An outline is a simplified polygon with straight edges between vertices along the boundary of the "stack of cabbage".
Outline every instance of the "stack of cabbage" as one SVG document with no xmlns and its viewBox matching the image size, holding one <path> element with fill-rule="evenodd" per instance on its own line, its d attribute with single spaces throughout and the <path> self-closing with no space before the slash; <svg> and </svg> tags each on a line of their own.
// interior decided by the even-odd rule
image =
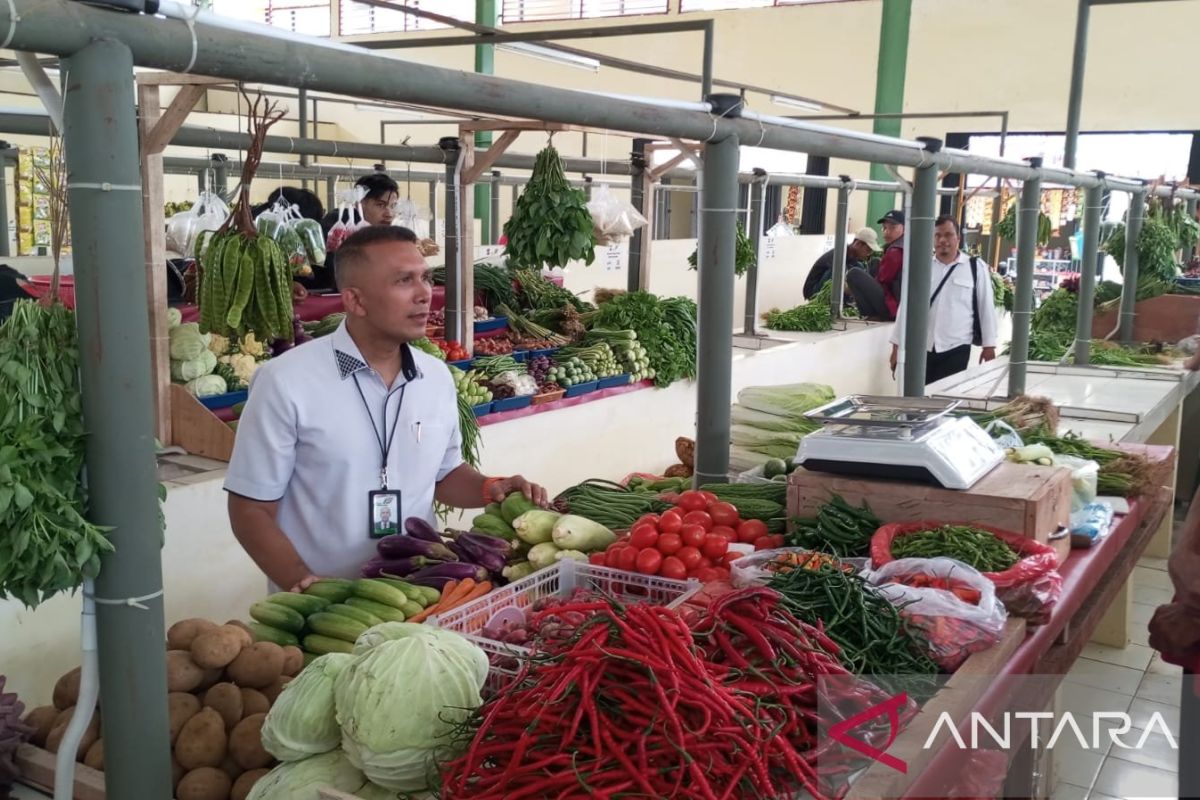
<svg viewBox="0 0 1200 800">
<path fill-rule="evenodd" d="M 201 334 L 198 323 L 181 323 L 181 315 L 177 308 L 168 309 L 170 370 L 173 382 L 184 384 L 188 392 L 197 397 L 206 397 L 225 393 L 227 389 L 225 380 L 214 373 L 218 362 L 217 356 L 209 348 L 211 339 L 209 334 Z"/>
<path fill-rule="evenodd" d="M 480 694 L 489 666 L 484 652 L 456 633 L 426 625 L 386 622 L 363 633 L 351 654 L 329 654 L 318 657 L 282 692 L 266 718 L 261 734 L 264 748 L 283 763 L 257 783 L 247 800 L 316 800 L 318 788 L 331 787 L 367 800 L 396 797 L 398 793 L 422 793 L 435 788 L 438 763 L 457 756 L 467 741 L 457 737 L 457 729 L 482 702 Z"/>
<path fill-rule="evenodd" d="M 803 416 L 806 412 L 832 401 L 835 396 L 832 388 L 825 385 L 801 383 L 789 385 L 749 387 L 738 393 L 738 401 L 731 408 L 731 428 L 730 471 L 736 473 L 741 473 L 763 464 L 770 459 L 787 459 L 796 456 L 801 438 L 821 427 Z"/>
</svg>

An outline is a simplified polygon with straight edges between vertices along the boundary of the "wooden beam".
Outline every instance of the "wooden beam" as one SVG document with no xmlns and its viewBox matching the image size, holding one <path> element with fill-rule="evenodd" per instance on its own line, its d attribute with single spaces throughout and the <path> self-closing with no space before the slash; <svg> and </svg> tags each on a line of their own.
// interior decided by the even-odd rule
<svg viewBox="0 0 1200 800">
<path fill-rule="evenodd" d="M 135 75 L 138 86 L 170 86 L 199 85 L 208 86 L 234 83 L 229 80 L 200 75 L 183 74 L 168 72 L 148 72 Z"/>
<path fill-rule="evenodd" d="M 481 154 L 470 169 L 463 171 L 462 179 L 464 186 L 475 183 L 482 174 L 491 168 L 495 162 L 516 140 L 521 134 L 521 130 L 506 130 L 488 149 Z"/>
<path fill-rule="evenodd" d="M 662 175 L 678 166 L 685 161 L 692 158 L 687 152 L 681 152 L 664 164 L 655 168 L 645 170 L 650 176 L 653 181 L 657 181 Z"/>
<path fill-rule="evenodd" d="M 152 385 L 154 390 L 155 436 L 165 445 L 173 444 L 170 391 L 169 352 L 167 309 L 167 288 L 163 171 L 163 158 L 161 152 L 150 152 L 143 148 L 141 158 L 143 213 L 145 232 L 145 265 L 148 294 L 147 298 L 150 329 Z M 151 84 L 138 86 L 139 136 L 144 142 L 161 118 L 160 86 Z"/>
<path fill-rule="evenodd" d="M 52 792 L 55 784 L 56 755 L 45 750 L 28 744 L 18 746 L 15 757 L 15 762 L 19 772 L 20 781 L 35 788 Z M 71 795 L 74 800 L 106 800 L 104 773 L 79 763 L 75 765 L 74 787 Z"/>
<path fill-rule="evenodd" d="M 151 129 L 142 136 L 142 154 L 161 154 L 179 129 L 198 101 L 207 92 L 207 87 L 200 85 L 187 85 L 182 87 L 165 112 L 163 112 Z"/>
</svg>

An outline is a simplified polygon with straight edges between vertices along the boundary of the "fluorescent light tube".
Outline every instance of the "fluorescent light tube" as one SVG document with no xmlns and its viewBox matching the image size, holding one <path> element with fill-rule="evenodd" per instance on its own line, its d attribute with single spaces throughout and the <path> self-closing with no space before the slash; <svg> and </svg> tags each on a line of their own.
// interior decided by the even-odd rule
<svg viewBox="0 0 1200 800">
<path fill-rule="evenodd" d="M 518 42 L 516 43 L 496 45 L 496 49 L 578 68 L 598 71 L 600 64 L 598 60 L 559 51 L 529 43 Z"/>
<path fill-rule="evenodd" d="M 820 104 L 778 95 L 773 95 L 769 98 L 773 104 L 795 108 L 814 112 L 823 110 L 824 107 Z"/>
</svg>

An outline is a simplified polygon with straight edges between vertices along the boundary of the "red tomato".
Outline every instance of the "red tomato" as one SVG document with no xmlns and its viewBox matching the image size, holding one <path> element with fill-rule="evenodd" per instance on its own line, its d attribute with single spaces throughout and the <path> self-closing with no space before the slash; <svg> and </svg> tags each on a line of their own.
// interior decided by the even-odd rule
<svg viewBox="0 0 1200 800">
<path fill-rule="evenodd" d="M 626 549 L 626 545 L 619 543 L 613 543 L 605 552 L 605 566 L 613 568 L 619 568 L 619 560 L 621 551 Z"/>
<path fill-rule="evenodd" d="M 779 548 L 783 547 L 785 543 L 783 534 L 774 534 L 769 537 L 771 544 L 772 548 Z"/>
<path fill-rule="evenodd" d="M 706 532 L 712 530 L 713 526 L 713 519 L 706 511 L 690 511 L 684 516 L 683 521 L 684 525 L 700 525 Z"/>
<path fill-rule="evenodd" d="M 659 551 L 653 548 L 646 548 L 639 553 L 636 559 L 636 570 L 640 573 L 648 575 L 654 575 L 658 574 L 663 562 L 663 556 Z"/>
<path fill-rule="evenodd" d="M 765 550 L 774 548 L 771 536 L 762 536 L 753 542 L 755 551 Z"/>
<path fill-rule="evenodd" d="M 682 561 L 674 556 L 668 556 L 662 562 L 659 573 L 662 577 L 681 580 L 687 577 L 687 570 Z"/>
<path fill-rule="evenodd" d="M 714 503 L 720 502 L 716 494 L 711 492 L 703 491 L 698 493 L 705 499 L 706 503 L 706 507 Z"/>
<path fill-rule="evenodd" d="M 699 549 L 703 544 L 706 533 L 706 529 L 699 525 L 690 524 L 692 525 L 684 525 L 679 532 L 684 545 Z"/>
<path fill-rule="evenodd" d="M 659 520 L 658 524 L 658 528 L 661 533 L 678 533 L 683 525 L 683 513 L 677 509 L 673 509 L 664 513 Z"/>
<path fill-rule="evenodd" d="M 734 551 L 728 551 L 723 557 L 723 563 L 727 565 L 741 557 L 742 555 L 741 553 Z"/>
<path fill-rule="evenodd" d="M 710 568 L 703 568 L 696 571 L 696 578 L 702 582 L 708 582 L 718 580 L 721 578 L 721 574 L 716 569 Z"/>
<path fill-rule="evenodd" d="M 700 562 L 700 568 L 711 568 L 714 566 L 714 562 L 712 558 L 702 555 Z"/>
<path fill-rule="evenodd" d="M 716 525 L 723 526 L 736 527 L 740 519 L 738 509 L 733 505 L 726 502 L 715 502 L 708 508 L 708 512 Z"/>
<path fill-rule="evenodd" d="M 725 538 L 728 542 L 733 543 L 737 541 L 737 534 L 734 528 L 722 525 L 713 526 L 711 533 Z"/>
<path fill-rule="evenodd" d="M 639 550 L 651 547 L 654 547 L 659 537 L 659 534 L 656 527 L 648 523 L 642 523 L 635 526 L 632 530 L 630 536 L 630 545 Z"/>
<path fill-rule="evenodd" d="M 710 534 L 706 536 L 704 544 L 701 551 L 704 556 L 711 559 L 722 559 L 728 549 L 729 541 L 723 537 L 716 534 Z"/>
<path fill-rule="evenodd" d="M 678 552 L 683 546 L 682 538 L 678 534 L 668 533 L 659 535 L 656 545 L 657 549 L 665 555 L 669 556 Z"/>
<path fill-rule="evenodd" d="M 635 526 L 644 523 L 649 523 L 657 526 L 660 520 L 659 516 L 651 513 L 648 513 L 643 515 L 636 521 Z"/>
<path fill-rule="evenodd" d="M 701 511 L 707 508 L 709 501 L 701 492 L 690 490 L 684 492 L 680 495 L 676 505 L 686 512 L 695 511 Z"/>
<path fill-rule="evenodd" d="M 766 523 L 759 520 L 745 520 L 737 526 L 737 542 L 751 544 L 759 538 L 768 534 Z"/>
<path fill-rule="evenodd" d="M 683 564 L 687 570 L 693 571 L 700 566 L 703 558 L 699 549 L 693 546 L 683 546 L 675 555 Z"/>
<path fill-rule="evenodd" d="M 731 572 L 728 567 L 717 567 L 713 569 L 718 575 L 717 580 L 727 580 L 730 578 Z"/>
<path fill-rule="evenodd" d="M 592 553 L 588 558 L 588 563 L 594 566 L 600 567 L 604 567 L 608 566 L 608 553 Z"/>
<path fill-rule="evenodd" d="M 639 553 L 638 549 L 631 546 L 622 549 L 618 558 L 618 563 L 617 568 L 627 571 L 634 571 Z"/>
</svg>

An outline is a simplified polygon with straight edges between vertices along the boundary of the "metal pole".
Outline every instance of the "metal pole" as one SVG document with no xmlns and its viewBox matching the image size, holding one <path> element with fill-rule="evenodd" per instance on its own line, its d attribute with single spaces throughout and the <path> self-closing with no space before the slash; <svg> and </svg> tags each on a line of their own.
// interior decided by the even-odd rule
<svg viewBox="0 0 1200 800">
<path fill-rule="evenodd" d="M 1118 340 L 1123 343 L 1132 342 L 1136 315 L 1136 298 L 1139 275 L 1138 241 L 1145 217 L 1145 196 L 1142 192 L 1132 194 L 1126 222 L 1125 241 L 1125 255 L 1123 269 L 1123 285 L 1121 297 Z"/>
<path fill-rule="evenodd" d="M 647 167 L 646 148 L 650 140 L 635 137 L 632 144 L 632 150 L 630 158 L 631 176 L 630 202 L 635 209 L 645 217 L 649 218 L 646 212 L 645 181 L 645 172 Z M 627 289 L 631 292 L 639 291 L 641 285 L 641 264 L 643 248 L 651 246 L 645 239 L 645 225 L 634 231 L 629 241 L 627 280 Z"/>
<path fill-rule="evenodd" d="M 706 98 L 712 93 L 714 54 L 714 21 L 709 19 L 703 31 L 703 47 L 701 84 L 702 88 L 701 97 Z"/>
<path fill-rule="evenodd" d="M 458 236 L 459 214 L 459 204 L 456 168 L 460 147 L 458 137 L 445 137 L 438 142 L 447 157 L 445 202 L 444 213 L 445 227 L 444 260 L 446 280 L 445 287 L 445 320 L 444 327 L 446 339 L 461 341 L 459 334 L 462 322 L 461 315 L 465 303 L 461 295 L 462 280 L 459 253 L 460 242 Z"/>
<path fill-rule="evenodd" d="M 493 170 L 492 174 L 497 180 L 493 181 L 488 188 L 490 192 L 490 216 L 488 220 L 489 226 L 489 235 L 484 239 L 492 244 L 498 244 L 502 229 L 500 221 L 500 184 L 499 180 L 501 173 Z"/>
<path fill-rule="evenodd" d="M 1188 198 L 1185 205 L 1187 216 L 1192 220 L 1196 220 L 1197 204 L 1196 198 Z M 1197 247 L 1194 243 L 1191 248 L 1184 254 L 1186 262 L 1190 262 L 1194 258 L 1197 251 Z"/>
<path fill-rule="evenodd" d="M 848 211 L 851 179 L 848 175 L 840 176 L 842 183 L 837 190 L 837 205 L 835 219 L 834 261 L 831 279 L 831 310 L 834 321 L 841 318 L 845 288 Z"/>
<path fill-rule="evenodd" d="M 586 200 L 590 202 L 592 198 L 593 188 L 593 178 L 589 176 L 584 177 L 585 184 L 584 191 Z"/>
<path fill-rule="evenodd" d="M 168 732 L 161 555 L 154 434 L 148 311 L 145 302 L 129 302 L 147 295 L 139 156 L 132 54 L 123 43 L 100 39 L 67 59 L 64 111 L 64 145 L 71 182 L 69 193 L 75 276 L 84 422 L 89 433 L 86 442 L 89 517 L 98 524 L 111 526 L 115 551 L 105 555 L 95 584 L 101 695 L 105 704 L 102 722 L 107 758 L 104 776 L 107 796 L 115 798 L 171 797 L 170 742 Z"/>
<path fill-rule="evenodd" d="M 1038 222 L 1040 211 L 1041 178 L 1034 178 L 1025 182 L 1022 187 L 1017 214 L 1017 269 L 1013 318 L 1013 327 L 1009 368 L 1009 397 L 1015 397 L 1025 393 L 1033 301 L 1034 272 L 1036 260 Z M 1042 158 L 1029 158 L 1031 166 L 1037 168 L 1041 166 Z"/>
<path fill-rule="evenodd" d="M 298 124 L 299 138 L 306 139 L 309 135 L 307 89 L 301 87 L 298 91 L 298 103 L 299 107 L 298 112 L 299 117 Z M 309 165 L 309 155 L 301 153 L 299 157 L 299 162 L 302 167 Z M 308 189 L 308 180 L 301 180 L 301 188 Z"/>
<path fill-rule="evenodd" d="M 703 216 L 698 245 L 698 332 L 697 427 L 695 469 L 695 485 L 728 481 L 730 428 L 732 344 L 738 185 L 739 139 L 735 136 L 707 143 L 703 153 L 703 171 L 701 177 L 700 211 Z M 741 99 L 735 95 L 713 95 L 708 98 L 717 114 L 736 114 Z"/>
<path fill-rule="evenodd" d="M 1086 65 L 1087 43 L 1091 0 L 1078 0 L 1076 25 L 1068 103 L 1063 165 L 1068 169 L 1075 169 L 1080 122 L 1084 78 Z"/>
<path fill-rule="evenodd" d="M 908 218 L 907 232 L 908 276 L 905 288 L 903 394 L 910 397 L 920 397 L 925 395 L 926 359 L 928 338 L 932 263 L 934 221 L 936 217 L 938 170 L 936 166 L 918 167 L 914 176 L 911 214 Z M 939 139 L 922 139 L 930 152 L 937 152 L 942 144 Z"/>
<path fill-rule="evenodd" d="M 197 193 L 199 194 L 209 190 L 209 170 L 205 169 L 196 174 L 197 182 Z"/>
<path fill-rule="evenodd" d="M 11 257 L 10 238 L 10 230 L 8 222 L 7 185 L 7 179 L 8 163 L 6 159 L 0 161 L 0 257 Z"/>
<path fill-rule="evenodd" d="M 335 190 L 336 180 L 333 176 L 326 178 L 326 211 L 332 211 L 336 209 L 336 188 Z"/>
<path fill-rule="evenodd" d="M 438 217 L 437 212 L 437 190 L 438 184 L 436 181 L 429 183 L 430 238 L 436 240 L 437 236 L 437 221 Z"/>
<path fill-rule="evenodd" d="M 755 257 L 746 274 L 746 285 L 743 336 L 756 336 L 756 330 L 758 299 L 758 274 L 761 263 L 761 255 L 763 232 L 764 196 L 767 184 L 767 174 L 765 170 L 754 168 L 755 179 L 749 184 L 749 198 L 750 220 L 747 231 L 754 250 Z"/>
<path fill-rule="evenodd" d="M 1096 281 L 1096 269 L 1100 235 L 1101 215 L 1103 204 L 1103 189 L 1092 187 L 1085 191 L 1083 222 L 1083 235 L 1082 261 L 1078 299 L 1078 309 L 1074 356 L 1076 365 L 1086 365 L 1090 359 L 1090 345 L 1092 337 L 1093 305 Z"/>
</svg>

